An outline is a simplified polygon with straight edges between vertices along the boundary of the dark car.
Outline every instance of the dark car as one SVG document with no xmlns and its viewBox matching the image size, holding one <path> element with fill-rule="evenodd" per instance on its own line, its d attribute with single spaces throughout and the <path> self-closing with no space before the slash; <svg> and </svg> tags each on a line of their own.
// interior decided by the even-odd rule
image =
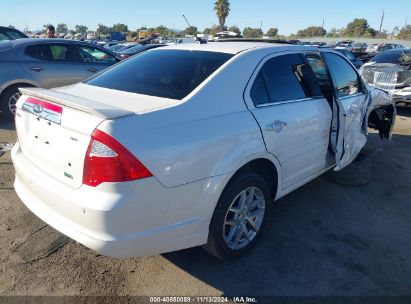
<svg viewBox="0 0 411 304">
<path fill-rule="evenodd" d="M 327 43 L 325 42 L 314 42 L 313 41 L 312 46 L 320 48 L 324 48 L 328 47 Z"/>
<path fill-rule="evenodd" d="M 25 87 L 32 87 L 51 88 L 73 84 L 79 82 L 112 65 L 120 61 L 120 58 L 115 54 L 104 48 L 84 42 L 70 40 L 27 38 L 28 39 L 5 40 L 0 42 L 0 110 L 4 116 L 11 119 L 14 117 L 15 105 L 21 94 L 18 88 Z"/>
<path fill-rule="evenodd" d="M 353 52 L 343 49 L 333 49 L 336 51 L 342 54 L 347 57 L 354 66 L 358 69 L 364 64 L 364 62 L 357 58 L 353 53 Z"/>
<path fill-rule="evenodd" d="M 291 44 L 298 45 L 302 42 L 300 40 L 296 39 L 292 39 L 290 40 L 287 41 Z"/>
<path fill-rule="evenodd" d="M 367 62 L 375 56 L 383 52 L 390 50 L 400 49 L 404 49 L 404 46 L 400 44 L 392 43 L 382 43 L 384 44 L 380 44 L 372 49 L 360 58 L 362 61 Z"/>
<path fill-rule="evenodd" d="M 12 40 L 24 38 L 29 38 L 29 37 L 16 29 L 8 27 L 4 27 L 0 26 L 0 41 L 3 40 Z"/>
<path fill-rule="evenodd" d="M 160 47 L 166 46 L 166 44 L 141 44 L 137 45 L 127 49 L 117 53 L 120 55 L 122 59 L 126 59 L 132 56 L 147 50 Z"/>
<path fill-rule="evenodd" d="M 395 49 L 386 51 L 372 58 L 370 62 L 364 65 L 361 70 L 361 73 L 364 79 L 373 86 L 383 89 L 391 94 L 395 103 L 400 103 L 411 104 L 411 49 Z"/>
</svg>

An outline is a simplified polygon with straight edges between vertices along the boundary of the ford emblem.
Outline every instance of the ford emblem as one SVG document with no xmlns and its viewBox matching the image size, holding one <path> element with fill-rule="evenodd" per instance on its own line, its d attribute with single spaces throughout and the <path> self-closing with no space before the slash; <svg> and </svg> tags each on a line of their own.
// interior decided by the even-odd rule
<svg viewBox="0 0 411 304">
<path fill-rule="evenodd" d="M 34 104 L 33 107 L 33 111 L 36 113 L 41 113 L 43 110 L 43 106 L 38 104 Z"/>
</svg>

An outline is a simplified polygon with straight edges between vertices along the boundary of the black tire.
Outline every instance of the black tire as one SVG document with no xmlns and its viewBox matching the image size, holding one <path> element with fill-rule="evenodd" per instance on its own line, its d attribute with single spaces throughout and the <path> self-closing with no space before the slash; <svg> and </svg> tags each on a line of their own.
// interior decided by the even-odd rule
<svg viewBox="0 0 411 304">
<path fill-rule="evenodd" d="M 234 250 L 227 245 L 224 234 L 224 223 L 230 207 L 234 200 L 246 189 L 250 187 L 254 187 L 259 189 L 263 195 L 265 202 L 265 210 L 271 202 L 271 197 L 268 185 L 265 179 L 259 175 L 252 173 L 244 173 L 237 176 L 226 186 L 216 206 L 210 225 L 208 240 L 207 244 L 203 246 L 206 251 L 218 258 L 222 260 L 226 260 L 234 258 L 243 254 L 252 248 L 260 236 L 264 226 L 264 216 L 261 225 L 253 239 L 243 248 Z"/>
<path fill-rule="evenodd" d="M 13 120 L 14 118 L 15 113 L 12 112 L 9 106 L 9 102 L 13 95 L 20 92 L 18 88 L 21 87 L 26 87 L 30 85 L 20 85 L 18 86 L 12 86 L 6 89 L 4 93 L 2 95 L 0 102 L 0 109 L 4 117 L 9 120 Z"/>
</svg>

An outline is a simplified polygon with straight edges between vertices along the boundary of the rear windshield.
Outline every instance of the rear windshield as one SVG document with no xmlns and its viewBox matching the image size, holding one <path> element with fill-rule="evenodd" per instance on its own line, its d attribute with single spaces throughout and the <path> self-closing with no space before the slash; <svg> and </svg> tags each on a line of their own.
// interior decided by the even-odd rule
<svg viewBox="0 0 411 304">
<path fill-rule="evenodd" d="M 209 76 L 233 56 L 232 54 L 214 52 L 179 50 L 160 50 L 144 52 L 118 65 L 85 82 L 90 85 L 128 92 L 173 99 L 182 99 L 189 94 Z"/>
</svg>

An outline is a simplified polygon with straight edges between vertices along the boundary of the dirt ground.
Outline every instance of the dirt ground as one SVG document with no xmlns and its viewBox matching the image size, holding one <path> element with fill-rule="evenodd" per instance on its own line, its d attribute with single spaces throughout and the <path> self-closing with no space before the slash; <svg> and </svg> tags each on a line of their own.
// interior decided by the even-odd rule
<svg viewBox="0 0 411 304">
<path fill-rule="evenodd" d="M 313 296 L 332 295 L 411 295 L 411 108 L 400 109 L 392 142 L 381 141 L 375 133 L 370 135 L 367 148 L 376 151 L 372 157 L 372 178 L 369 184 L 357 187 L 336 185 L 318 178 L 278 201 L 268 214 L 266 231 L 252 252 L 234 261 L 222 262 L 210 256 L 199 247 L 151 257 L 127 259 L 117 259 L 101 256 L 62 235 L 43 223 L 22 204 L 12 187 L 14 173 L 8 153 L 0 158 L 0 295 L 185 295 L 252 295 L 256 296 L 273 295 L 309 295 Z M 0 121 L 0 142 L 15 142 L 15 132 L 11 126 Z"/>
</svg>

